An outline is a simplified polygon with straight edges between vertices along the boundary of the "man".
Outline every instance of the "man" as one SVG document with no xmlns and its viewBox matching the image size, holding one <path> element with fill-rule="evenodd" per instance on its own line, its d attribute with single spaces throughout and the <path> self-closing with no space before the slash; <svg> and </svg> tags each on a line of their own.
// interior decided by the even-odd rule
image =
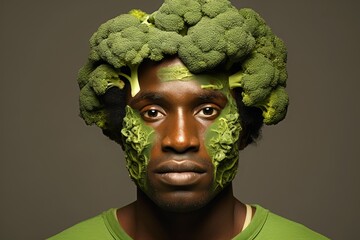
<svg viewBox="0 0 360 240">
<path fill-rule="evenodd" d="M 227 0 L 207 1 L 198 0 L 178 1 L 165 1 L 159 10 L 151 15 L 135 10 L 111 20 L 100 27 L 90 40 L 91 48 L 89 61 L 79 73 L 81 115 L 87 123 L 98 125 L 106 135 L 120 144 L 124 150 L 130 176 L 137 186 L 137 200 L 123 208 L 109 210 L 98 216 L 78 224 L 51 238 L 59 239 L 248 239 L 327 239 L 301 225 L 282 218 L 257 205 L 250 206 L 241 202 L 234 197 L 232 190 L 232 182 L 237 170 L 238 152 L 256 139 L 263 122 L 267 124 L 275 124 L 285 117 L 288 100 L 285 90 L 286 70 L 286 52 L 282 41 L 276 37 L 257 14 L 249 9 L 237 10 Z"/>
</svg>

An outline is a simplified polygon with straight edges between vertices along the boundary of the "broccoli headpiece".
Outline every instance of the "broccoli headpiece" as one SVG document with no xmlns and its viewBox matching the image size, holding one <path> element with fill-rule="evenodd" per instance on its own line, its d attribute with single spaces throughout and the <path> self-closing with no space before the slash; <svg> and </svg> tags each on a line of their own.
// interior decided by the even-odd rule
<svg viewBox="0 0 360 240">
<path fill-rule="evenodd" d="M 237 9 L 227 0 L 165 0 L 162 6 L 152 14 L 145 13 L 140 10 L 133 10 L 126 14 L 122 14 L 101 25 L 90 39 L 90 55 L 87 63 L 79 72 L 78 80 L 80 88 L 80 112 L 87 124 L 95 124 L 106 130 L 106 115 L 103 107 L 99 99 L 109 88 L 116 87 L 123 89 L 125 80 L 130 83 L 132 97 L 140 90 L 138 79 L 138 66 L 146 59 L 160 61 L 166 56 L 177 55 L 192 73 L 199 73 L 218 69 L 222 69 L 230 74 L 229 83 L 231 88 L 242 88 L 242 102 L 247 106 L 257 107 L 263 110 L 264 124 L 276 124 L 285 117 L 288 104 L 288 96 L 284 90 L 287 78 L 286 65 L 286 49 L 282 41 L 274 35 L 263 19 L 254 11 L 250 9 Z"/>
</svg>

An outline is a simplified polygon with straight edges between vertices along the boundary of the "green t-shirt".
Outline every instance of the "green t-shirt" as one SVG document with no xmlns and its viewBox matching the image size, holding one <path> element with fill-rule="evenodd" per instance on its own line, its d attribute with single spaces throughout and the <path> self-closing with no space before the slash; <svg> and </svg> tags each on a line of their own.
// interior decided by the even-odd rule
<svg viewBox="0 0 360 240">
<path fill-rule="evenodd" d="M 255 205 L 256 211 L 254 216 L 246 229 L 233 238 L 233 240 L 295 240 L 326 240 L 327 238 L 317 233 L 302 225 L 286 219 L 270 212 L 258 205 Z M 116 214 L 116 209 L 110 209 L 95 217 L 79 223 L 68 229 L 48 239 L 49 240 L 132 240 L 122 228 L 117 219 Z"/>
</svg>

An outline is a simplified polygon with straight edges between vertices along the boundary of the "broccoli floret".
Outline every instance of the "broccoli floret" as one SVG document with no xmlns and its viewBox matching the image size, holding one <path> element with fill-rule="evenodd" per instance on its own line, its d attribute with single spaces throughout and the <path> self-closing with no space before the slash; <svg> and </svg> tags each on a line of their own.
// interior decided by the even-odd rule
<svg viewBox="0 0 360 240">
<path fill-rule="evenodd" d="M 89 61 L 79 70 L 78 77 L 78 83 L 80 87 L 80 95 L 79 99 L 80 111 L 80 116 L 85 120 L 86 124 L 90 125 L 91 124 L 95 124 L 101 128 L 104 128 L 106 122 L 104 109 L 90 83 L 89 82 L 89 77 L 96 68 L 94 62 Z"/>
<path fill-rule="evenodd" d="M 103 95 L 109 88 L 113 87 L 117 87 L 121 89 L 123 89 L 125 85 L 125 84 L 119 77 L 119 73 L 118 73 L 110 66 L 105 64 L 101 64 L 103 65 L 98 66 L 94 71 L 90 73 L 89 77 L 89 81 L 90 85 L 97 95 Z"/>
<path fill-rule="evenodd" d="M 92 71 L 96 68 L 95 63 L 91 61 L 89 61 L 82 67 L 81 67 L 78 73 L 78 84 L 81 90 L 86 84 L 88 84 L 89 80 L 89 76 Z"/>
<path fill-rule="evenodd" d="M 263 109 L 263 111 L 264 123 L 269 125 L 270 124 L 275 124 L 284 119 L 287 112 L 287 108 L 289 103 L 289 98 L 285 90 L 285 88 L 280 86 L 271 92 L 271 93 L 266 100 L 261 103 L 257 104 L 256 106 L 262 109 Z"/>
<path fill-rule="evenodd" d="M 213 18 L 222 13 L 224 13 L 228 11 L 229 9 L 234 8 L 228 0 L 204 0 L 200 2 L 203 2 L 202 10 L 207 17 Z"/>
<path fill-rule="evenodd" d="M 284 118 L 288 101 L 284 89 L 287 77 L 286 66 L 286 49 L 282 41 L 274 35 L 263 19 L 251 9 L 236 9 L 229 0 L 165 0 L 162 6 L 152 14 L 148 14 L 140 10 L 132 10 L 127 14 L 123 14 L 101 25 L 96 33 L 90 39 L 90 54 L 88 63 L 80 70 L 78 80 L 82 92 L 80 97 L 81 115 L 88 124 L 94 123 L 106 127 L 101 111 L 102 107 L 99 100 L 88 100 L 92 98 L 97 98 L 103 94 L 111 87 L 123 88 L 123 81 L 129 81 L 131 89 L 131 95 L 135 96 L 140 89 L 138 78 L 138 70 L 141 63 L 146 59 L 158 61 L 169 55 L 177 55 L 192 73 L 199 73 L 221 69 L 230 74 L 229 81 L 231 88 L 242 88 L 242 100 L 246 106 L 258 107 L 263 110 L 264 124 L 274 124 Z"/>
<path fill-rule="evenodd" d="M 190 0 L 175 0 L 171 1 L 165 1 L 158 11 L 154 12 L 151 17 L 153 20 L 156 27 L 161 30 L 168 31 L 174 31 L 180 33 L 185 34 L 188 27 L 196 24 L 201 19 L 203 15 L 201 11 L 201 5 L 198 1 Z"/>
<path fill-rule="evenodd" d="M 106 130 L 106 113 L 104 107 L 99 98 L 99 96 L 103 95 L 109 88 L 113 87 L 117 87 L 123 90 L 124 83 L 119 77 L 114 68 L 108 65 L 104 64 L 98 66 L 92 61 L 88 61 L 79 71 L 78 77 L 78 81 L 80 88 L 80 96 L 79 100 L 80 106 L 80 115 L 85 121 L 87 125 L 95 124 L 101 128 Z"/>
<path fill-rule="evenodd" d="M 162 31 L 156 28 L 150 28 L 149 31 L 149 36 L 148 45 L 151 50 L 151 52 L 149 55 L 149 59 L 153 60 L 154 61 L 159 61 L 163 59 L 166 55 L 175 55 L 178 51 L 182 38 L 183 37 L 178 34 L 174 32 L 172 32 Z"/>
<path fill-rule="evenodd" d="M 277 86 L 277 82 L 272 82 L 274 79 L 274 68 L 270 60 L 260 54 L 254 54 L 242 64 L 242 70 L 234 74 L 229 77 L 229 83 L 231 88 L 240 87 L 243 89 L 242 96 L 242 100 L 246 106 L 254 106 L 257 102 L 263 101 L 270 93 L 273 87 Z"/>
<path fill-rule="evenodd" d="M 214 10 L 210 17 L 206 15 L 195 25 L 189 28 L 186 36 L 184 36 L 182 44 L 179 49 L 179 57 L 183 60 L 185 64 L 191 71 L 196 73 L 206 71 L 212 69 L 222 63 L 227 62 L 227 67 L 230 68 L 232 64 L 239 61 L 251 51 L 255 45 L 255 39 L 248 30 L 248 27 L 244 24 L 245 20 L 238 10 L 229 4 L 228 1 L 221 1 L 215 4 L 216 3 L 208 2 L 209 8 L 214 5 Z M 217 5 L 222 4 L 222 9 Z"/>
<path fill-rule="evenodd" d="M 116 17 L 114 18 L 101 25 L 98 29 L 93 35 L 90 40 L 90 47 L 96 46 L 96 45 L 100 44 L 100 42 L 108 38 L 109 34 L 118 32 L 122 31 L 122 30 L 132 26 L 137 26 L 140 20 L 134 16 L 130 14 L 123 14 Z M 90 58 L 96 58 L 95 56 L 91 56 L 92 51 L 90 54 Z"/>
<path fill-rule="evenodd" d="M 86 84 L 80 91 L 80 116 L 85 120 L 86 124 L 95 124 L 101 128 L 104 128 L 106 120 L 105 115 L 102 104 L 100 102 L 97 97 L 95 93 L 89 84 Z"/>
</svg>

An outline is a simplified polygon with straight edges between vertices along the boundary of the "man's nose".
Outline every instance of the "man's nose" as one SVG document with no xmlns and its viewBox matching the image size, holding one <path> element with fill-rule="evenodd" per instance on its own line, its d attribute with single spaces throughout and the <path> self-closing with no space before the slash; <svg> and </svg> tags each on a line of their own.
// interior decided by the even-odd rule
<svg viewBox="0 0 360 240">
<path fill-rule="evenodd" d="M 199 134 L 197 128 L 194 117 L 190 114 L 186 115 L 183 111 L 179 111 L 171 118 L 170 118 L 166 127 L 166 130 L 162 139 L 162 150 L 168 152 L 182 153 L 189 152 L 195 152 L 199 150 L 200 144 L 198 134 Z"/>
</svg>

